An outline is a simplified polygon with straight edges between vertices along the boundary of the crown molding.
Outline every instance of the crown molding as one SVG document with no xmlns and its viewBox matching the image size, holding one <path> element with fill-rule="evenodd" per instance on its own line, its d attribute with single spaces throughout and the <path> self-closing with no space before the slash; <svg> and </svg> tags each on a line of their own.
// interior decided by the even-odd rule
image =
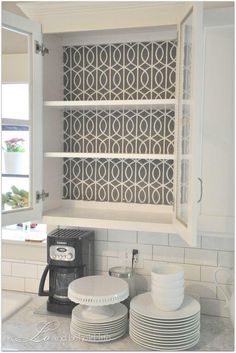
<svg viewBox="0 0 236 353">
<path fill-rule="evenodd" d="M 140 9 L 160 9 L 160 7 L 164 7 L 168 8 L 171 6 L 177 7 L 182 6 L 187 2 L 163 1 L 63 1 L 59 2 L 38 1 L 33 2 L 20 2 L 16 4 L 28 17 L 33 16 L 39 16 L 46 15 L 55 16 L 60 15 L 83 14 L 106 13 Z"/>
<path fill-rule="evenodd" d="M 98 1 L 72 1 L 52 2 L 39 1 L 35 2 L 22 2 L 16 3 L 28 18 L 41 24 L 44 33 L 73 32 L 97 30 L 146 27 L 177 25 L 187 2 L 159 1 Z"/>
</svg>

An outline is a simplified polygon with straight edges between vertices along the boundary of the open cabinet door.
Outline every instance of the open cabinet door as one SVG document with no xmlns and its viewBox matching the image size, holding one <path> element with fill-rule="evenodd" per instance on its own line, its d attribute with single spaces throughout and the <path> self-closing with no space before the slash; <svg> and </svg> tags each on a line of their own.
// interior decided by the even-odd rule
<svg viewBox="0 0 236 353">
<path fill-rule="evenodd" d="M 201 138 L 202 100 L 202 95 L 203 47 L 203 25 L 202 18 L 203 16 L 202 3 L 195 2 L 187 11 L 179 24 L 178 39 L 179 43 L 177 86 L 177 105 L 176 109 L 177 115 L 175 173 L 175 205 L 174 222 L 176 231 L 188 244 L 192 246 L 196 245 L 197 238 L 198 204 L 201 193 L 201 188 L 199 176 L 200 172 Z"/>
<path fill-rule="evenodd" d="M 37 192 L 42 193 L 42 76 L 42 56 L 39 49 L 42 41 L 41 25 L 34 23 L 27 19 L 2 10 L 2 130 L 2 226 L 6 225 L 20 223 L 27 221 L 40 219 L 42 212 L 42 202 L 39 202 L 36 197 Z"/>
</svg>

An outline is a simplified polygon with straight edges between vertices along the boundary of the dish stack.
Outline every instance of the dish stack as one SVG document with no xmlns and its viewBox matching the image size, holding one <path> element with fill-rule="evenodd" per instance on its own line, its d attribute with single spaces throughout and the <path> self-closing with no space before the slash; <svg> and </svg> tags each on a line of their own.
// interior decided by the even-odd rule
<svg viewBox="0 0 236 353">
<path fill-rule="evenodd" d="M 74 308 L 72 312 L 72 316 L 71 320 L 70 331 L 73 336 L 79 339 L 84 341 L 97 342 L 102 342 L 111 341 L 117 339 L 121 337 L 126 333 L 127 329 L 127 309 L 125 305 L 118 303 L 117 304 L 111 305 L 109 309 L 113 314 L 112 316 L 106 315 L 99 313 L 99 310 L 90 310 L 90 307 L 86 306 L 79 305 Z"/>
<path fill-rule="evenodd" d="M 151 292 L 153 301 L 156 306 L 160 309 L 166 311 L 171 311 L 176 310 L 180 307 L 183 302 L 184 298 L 184 269 L 180 266 L 168 264 L 169 265 L 161 265 L 156 267 L 152 269 L 151 276 Z"/>
<path fill-rule="evenodd" d="M 163 265 L 154 268 L 151 274 L 151 292 L 146 293 L 139 295 L 132 299 L 130 306 L 130 319 L 129 332 L 132 340 L 143 347 L 159 351 L 163 350 L 170 351 L 175 351 L 187 349 L 197 344 L 200 336 L 200 306 L 199 302 L 190 296 L 184 296 L 184 272 L 181 267 L 172 265 Z"/>
<path fill-rule="evenodd" d="M 76 306 L 72 311 L 70 331 L 73 336 L 81 340 L 91 342 L 105 342 L 114 340 L 120 338 L 127 332 L 128 324 L 128 309 L 120 302 L 126 299 L 129 294 L 128 285 L 124 280 L 117 278 L 105 276 L 90 276 L 77 279 L 75 281 L 71 282 L 68 288 L 68 298 L 74 302 L 81 304 Z"/>
</svg>

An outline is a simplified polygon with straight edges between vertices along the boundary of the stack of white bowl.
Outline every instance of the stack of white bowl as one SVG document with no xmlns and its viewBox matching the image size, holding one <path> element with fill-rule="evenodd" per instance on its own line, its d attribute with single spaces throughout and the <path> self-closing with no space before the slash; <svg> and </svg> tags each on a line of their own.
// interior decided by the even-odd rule
<svg viewBox="0 0 236 353">
<path fill-rule="evenodd" d="M 182 305 L 184 298 L 184 271 L 182 267 L 178 265 L 168 264 L 160 264 L 152 269 L 151 276 L 151 293 L 154 304 L 161 310 L 166 311 L 173 311 L 178 309 Z"/>
</svg>

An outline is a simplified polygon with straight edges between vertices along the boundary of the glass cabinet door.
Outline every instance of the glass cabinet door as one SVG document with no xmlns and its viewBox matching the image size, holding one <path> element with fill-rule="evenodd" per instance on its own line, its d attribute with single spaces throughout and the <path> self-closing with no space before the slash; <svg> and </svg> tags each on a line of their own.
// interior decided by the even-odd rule
<svg viewBox="0 0 236 353">
<path fill-rule="evenodd" d="M 202 68 L 203 47 L 202 44 L 202 33 L 203 29 L 202 22 L 202 4 L 197 4 L 190 9 L 179 25 L 179 77 L 177 90 L 178 94 L 177 113 L 176 150 L 176 155 L 175 196 L 175 220 L 177 231 L 190 245 L 196 244 L 197 233 L 198 199 L 201 193 L 198 180 L 200 168 L 200 132 L 201 120 Z"/>
<path fill-rule="evenodd" d="M 35 53 L 35 41 L 41 41 L 41 27 L 28 20 L 4 11 L 3 10 L 2 29 L 2 86 L 1 84 L 2 100 L 2 171 L 2 224 L 5 225 L 17 223 L 21 223 L 25 221 L 38 219 L 41 215 L 41 205 L 36 202 L 36 191 L 41 191 L 42 175 L 42 154 L 41 150 L 42 142 L 42 121 L 41 117 L 42 107 L 42 60 L 41 55 Z"/>
</svg>

